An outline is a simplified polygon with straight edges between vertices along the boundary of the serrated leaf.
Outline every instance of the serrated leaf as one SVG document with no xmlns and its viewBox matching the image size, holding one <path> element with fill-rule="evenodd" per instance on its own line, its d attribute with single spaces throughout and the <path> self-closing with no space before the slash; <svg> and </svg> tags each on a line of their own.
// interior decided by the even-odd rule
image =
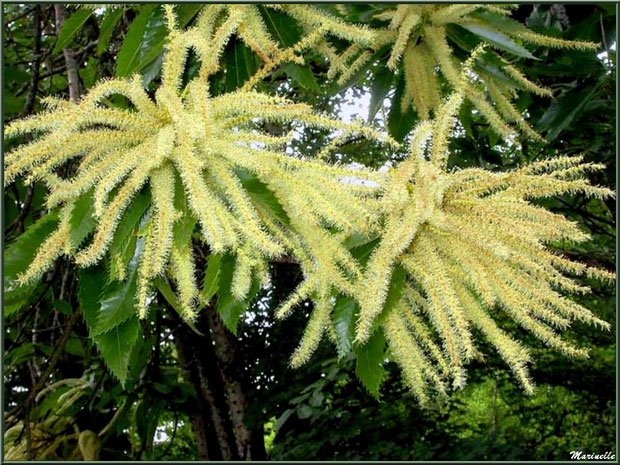
<svg viewBox="0 0 620 465">
<path fill-rule="evenodd" d="M 506 51 L 520 57 L 531 59 L 537 59 L 526 49 L 516 43 L 513 39 L 501 32 L 493 28 L 475 24 L 464 24 L 460 26 L 483 39 L 488 43 L 498 48 Z"/>
<path fill-rule="evenodd" d="M 141 6 L 140 12 L 131 24 L 119 51 L 116 61 L 116 75 L 119 77 L 129 77 L 136 71 L 145 51 L 155 44 L 145 41 L 145 33 L 151 17 L 159 6 L 161 11 L 161 5 L 152 4 Z M 165 25 L 162 24 L 165 31 Z M 152 39 L 152 33 L 149 37 Z"/>
<path fill-rule="evenodd" d="M 21 235 L 13 243 L 9 244 L 4 254 L 3 266 L 4 282 L 5 292 L 13 285 L 18 275 L 24 271 L 30 264 L 34 258 L 39 247 L 42 243 L 54 230 L 58 223 L 58 217 L 57 212 L 53 212 L 44 216 L 32 225 Z"/>
<path fill-rule="evenodd" d="M 83 8 L 84 9 L 79 9 L 68 18 L 63 24 L 56 44 L 53 50 L 52 54 L 55 54 L 61 51 L 69 45 L 74 37 L 82 28 L 86 22 L 93 13 L 93 9 Z"/>
<path fill-rule="evenodd" d="M 217 310 L 223 323 L 233 334 L 237 333 L 238 320 L 248 307 L 250 302 L 256 295 L 260 288 L 258 281 L 254 278 L 250 289 L 246 298 L 240 301 L 235 299 L 231 292 L 233 274 L 234 272 L 235 260 L 234 256 L 230 254 L 222 255 L 220 266 L 220 274 L 218 290 L 217 306 Z"/>
<path fill-rule="evenodd" d="M 127 378 L 130 357 L 132 350 L 138 339 L 140 332 L 140 326 L 138 317 L 134 314 L 131 318 L 107 332 L 94 337 L 95 341 L 103 359 L 109 369 L 118 379 L 123 386 Z"/>
<path fill-rule="evenodd" d="M 535 128 L 537 132 L 541 133 L 546 131 L 545 137 L 548 142 L 555 140 L 560 134 L 565 129 L 574 121 L 577 116 L 583 109 L 585 105 L 589 102 L 596 91 L 598 85 L 591 85 L 585 88 L 579 88 L 571 90 L 553 100 L 550 106 L 540 119 Z"/>
<path fill-rule="evenodd" d="M 87 236 L 92 232 L 95 226 L 95 221 L 93 217 L 93 198 L 92 191 L 89 192 L 79 197 L 76 201 L 72 209 L 70 219 L 69 221 L 71 226 L 70 239 L 73 247 L 79 247 Z"/>
<path fill-rule="evenodd" d="M 99 264 L 86 268 L 80 268 L 78 271 L 78 300 L 82 310 L 82 314 L 90 335 L 92 336 L 96 328 L 101 296 L 106 280 L 106 274 L 104 264 Z"/>
<path fill-rule="evenodd" d="M 531 32 L 525 25 L 505 15 L 489 11 L 482 10 L 474 12 L 470 16 L 473 18 L 479 19 L 505 32 L 512 32 L 516 33 L 523 32 Z"/>
<path fill-rule="evenodd" d="M 375 74 L 371 86 L 371 95 L 368 118 L 368 123 L 372 122 L 374 118 L 391 88 L 394 78 L 394 73 L 385 66 L 380 66 L 378 70 Z"/>
<path fill-rule="evenodd" d="M 383 367 L 384 355 L 385 337 L 381 331 L 376 331 L 371 337 L 363 346 L 359 346 L 355 348 L 356 362 L 356 375 L 371 395 L 378 399 L 380 394 L 379 390 L 385 376 L 385 368 Z"/>
<path fill-rule="evenodd" d="M 335 303 L 333 311 L 333 320 L 336 337 L 336 344 L 339 358 L 344 357 L 352 351 L 355 334 L 355 323 L 359 311 L 357 303 L 353 298 L 342 296 L 338 296 Z"/>
<path fill-rule="evenodd" d="M 203 283 L 203 287 L 201 293 L 201 300 L 206 306 L 212 298 L 218 292 L 222 257 L 222 255 L 215 254 L 211 254 L 208 260 Z"/>
<path fill-rule="evenodd" d="M 135 298 L 137 287 L 137 273 L 138 265 L 144 246 L 144 238 L 138 238 L 136 242 L 136 246 L 131 260 L 128 267 L 126 279 L 122 282 L 114 281 L 106 285 L 103 289 L 97 319 L 96 328 L 93 335 L 96 336 L 111 330 L 136 314 L 135 306 L 136 302 Z"/>
<path fill-rule="evenodd" d="M 3 265 L 4 300 L 3 313 L 5 318 L 19 310 L 25 305 L 37 286 L 37 282 L 26 286 L 15 287 L 17 278 L 22 272 L 26 270 L 33 260 L 39 247 L 43 242 L 54 230 L 58 223 L 58 217 L 57 212 L 52 212 L 39 219 L 36 223 L 27 228 L 25 232 L 17 238 L 17 240 L 8 246 L 4 254 Z"/>
<path fill-rule="evenodd" d="M 108 8 L 100 26 L 100 31 L 97 46 L 97 54 L 100 55 L 107 50 L 111 38 L 115 28 L 125 12 L 125 8 Z"/>
</svg>

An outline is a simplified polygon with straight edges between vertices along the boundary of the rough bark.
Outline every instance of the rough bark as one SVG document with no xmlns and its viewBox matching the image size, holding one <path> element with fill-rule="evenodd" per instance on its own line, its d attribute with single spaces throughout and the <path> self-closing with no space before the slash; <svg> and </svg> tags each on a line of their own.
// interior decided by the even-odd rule
<svg viewBox="0 0 620 465">
<path fill-rule="evenodd" d="M 243 386 L 241 373 L 235 361 L 237 338 L 224 327 L 214 307 L 210 307 L 205 310 L 208 316 L 209 324 L 215 344 L 215 353 L 218 359 L 218 365 L 224 385 L 234 431 L 238 455 L 243 460 L 264 460 L 266 456 L 263 434 L 255 434 L 248 423 L 247 410 L 248 403 Z"/>
<path fill-rule="evenodd" d="M 208 456 L 213 460 L 221 459 L 226 460 L 238 459 L 234 446 L 232 426 L 230 422 L 228 409 L 224 399 L 224 395 L 213 349 L 213 343 L 206 328 L 204 337 L 199 336 L 182 322 L 178 332 L 178 337 L 175 338 L 179 359 L 184 371 L 186 380 L 194 386 L 197 393 L 203 401 L 206 411 L 200 413 L 202 420 L 197 420 L 193 425 L 199 450 L 203 443 Z M 201 451 L 201 455 L 205 452 Z"/>
</svg>

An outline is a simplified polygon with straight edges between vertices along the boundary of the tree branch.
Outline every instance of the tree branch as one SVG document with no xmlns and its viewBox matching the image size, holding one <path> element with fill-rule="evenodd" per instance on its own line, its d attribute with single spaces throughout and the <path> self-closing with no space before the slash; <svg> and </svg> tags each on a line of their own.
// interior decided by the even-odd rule
<svg viewBox="0 0 620 465">
<path fill-rule="evenodd" d="M 75 51 L 71 48 L 68 47 L 62 50 L 65 60 L 68 78 L 69 92 L 70 101 L 77 102 L 81 93 L 81 87 L 79 79 L 78 66 L 75 56 Z M 55 4 L 54 6 L 56 23 L 56 29 L 57 35 L 59 35 L 66 17 L 66 11 L 64 5 L 60 4 Z"/>
<path fill-rule="evenodd" d="M 81 316 L 81 309 L 78 308 L 73 314 L 67 323 L 65 331 L 55 348 L 47 367 L 29 394 L 24 402 L 17 406 L 7 414 L 10 417 L 14 417 L 22 410 L 29 407 L 36 397 L 40 390 L 44 387 L 47 380 L 61 358 L 64 352 L 64 349 L 69 339 L 72 329 L 79 320 Z"/>
</svg>

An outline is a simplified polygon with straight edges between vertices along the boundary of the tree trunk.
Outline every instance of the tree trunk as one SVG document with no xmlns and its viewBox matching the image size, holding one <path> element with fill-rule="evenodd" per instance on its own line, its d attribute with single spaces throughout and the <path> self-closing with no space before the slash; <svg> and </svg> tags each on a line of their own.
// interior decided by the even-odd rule
<svg viewBox="0 0 620 465">
<path fill-rule="evenodd" d="M 242 377 L 239 368 L 235 362 L 235 357 L 237 338 L 224 327 L 214 307 L 207 307 L 206 311 L 215 346 L 215 353 L 217 357 L 219 370 L 223 381 L 233 426 L 238 455 L 243 460 L 264 460 L 266 456 L 262 432 L 255 434 L 248 423 L 246 414 L 248 405 L 242 383 Z"/>
<path fill-rule="evenodd" d="M 199 419 L 192 420 L 197 446 L 202 460 L 231 460 L 238 459 L 234 447 L 232 427 L 229 417 L 213 349 L 213 342 L 209 336 L 207 328 L 203 337 L 197 335 L 182 321 L 179 334 L 175 339 L 179 360 L 183 368 L 186 380 L 194 386 L 197 394 L 203 401 L 204 410 L 196 415 Z"/>
</svg>

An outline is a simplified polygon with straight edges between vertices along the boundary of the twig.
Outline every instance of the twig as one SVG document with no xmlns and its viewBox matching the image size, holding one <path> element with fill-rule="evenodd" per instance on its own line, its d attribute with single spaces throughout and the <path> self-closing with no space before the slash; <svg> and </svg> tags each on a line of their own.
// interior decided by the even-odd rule
<svg viewBox="0 0 620 465">
<path fill-rule="evenodd" d="M 8 414 L 10 416 L 15 416 L 25 408 L 27 409 L 34 400 L 40 390 L 44 387 L 47 380 L 64 353 L 64 349 L 69 339 L 72 329 L 79 320 L 81 316 L 81 309 L 77 309 L 67 323 L 65 330 L 54 350 L 47 367 L 33 388 L 28 395 L 25 401 L 11 410 Z"/>
</svg>

